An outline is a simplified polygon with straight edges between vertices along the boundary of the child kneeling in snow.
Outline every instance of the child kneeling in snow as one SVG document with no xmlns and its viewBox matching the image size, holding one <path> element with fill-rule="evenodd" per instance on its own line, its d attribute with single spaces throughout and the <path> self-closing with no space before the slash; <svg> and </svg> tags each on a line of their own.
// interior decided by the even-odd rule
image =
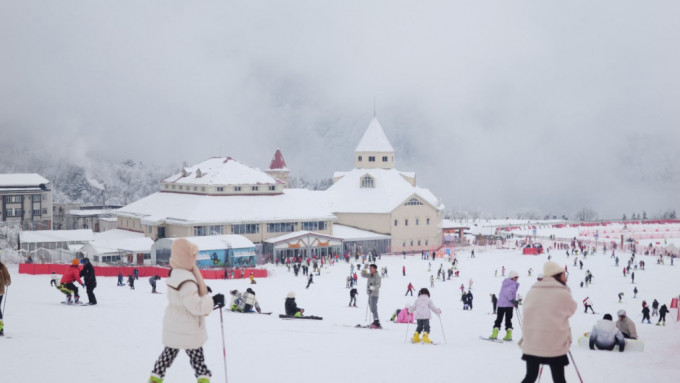
<svg viewBox="0 0 680 383">
<path fill-rule="evenodd" d="M 168 367 L 170 367 L 181 349 L 185 350 L 195 371 L 195 375 L 199 383 L 209 383 L 211 374 L 205 363 L 202 345 L 207 341 L 207 332 L 205 326 L 204 318 L 212 312 L 214 307 L 224 307 L 224 298 L 223 294 L 217 294 L 211 298 L 207 287 L 196 264 L 198 249 L 196 245 L 183 238 L 175 240 L 172 244 L 170 261 L 171 273 L 166 282 L 169 288 L 167 294 L 169 303 L 165 311 L 163 326 L 163 343 L 165 347 L 159 358 L 155 363 L 149 383 L 161 383 Z"/>
<path fill-rule="evenodd" d="M 408 308 L 409 313 L 413 313 L 417 324 L 417 328 L 412 340 L 413 343 L 420 343 L 420 333 L 423 332 L 423 343 L 432 343 L 429 338 L 431 311 L 439 315 L 441 314 L 441 310 L 436 307 L 430 298 L 430 294 L 428 288 L 423 288 L 418 292 L 418 297 L 412 306 Z"/>
</svg>

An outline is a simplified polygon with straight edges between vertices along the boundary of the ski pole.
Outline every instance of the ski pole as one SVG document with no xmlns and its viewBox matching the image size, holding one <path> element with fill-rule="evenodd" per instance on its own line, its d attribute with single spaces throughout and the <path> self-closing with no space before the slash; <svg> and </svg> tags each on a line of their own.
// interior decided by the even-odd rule
<svg viewBox="0 0 680 383">
<path fill-rule="evenodd" d="M 444 340 L 445 344 L 447 344 L 446 338 L 445 334 L 442 320 L 440 315 L 438 315 L 442 331 L 442 333 Z"/>
<path fill-rule="evenodd" d="M 368 322 L 368 314 L 370 303 L 370 295 L 369 295 L 367 304 L 365 317 L 365 321 Z"/>
<path fill-rule="evenodd" d="M 4 299 L 2 311 L 2 314 L 5 315 L 5 311 L 7 300 L 8 293 L 9 289 L 9 286 L 6 286 L 6 290 L 4 295 Z"/>
<path fill-rule="evenodd" d="M 409 331 L 407 330 L 409 330 L 410 322 L 407 322 L 407 325 L 406 330 L 404 343 L 407 343 L 408 335 Z"/>
<path fill-rule="evenodd" d="M 540 383 L 543 369 L 543 367 L 545 366 L 541 365 L 539 371 L 538 377 L 538 381 L 536 382 Z"/>
<path fill-rule="evenodd" d="M 221 333 L 222 337 L 223 355 L 224 366 L 225 374 L 225 383 L 228 383 L 227 371 L 226 350 L 225 342 L 224 329 L 223 318 L 222 307 L 219 307 L 218 309 L 220 313 Z"/>
<path fill-rule="evenodd" d="M 578 369 L 572 354 L 570 350 L 569 352 L 569 356 L 571 359 L 578 376 L 581 383 L 583 383 L 583 380 Z"/>
</svg>

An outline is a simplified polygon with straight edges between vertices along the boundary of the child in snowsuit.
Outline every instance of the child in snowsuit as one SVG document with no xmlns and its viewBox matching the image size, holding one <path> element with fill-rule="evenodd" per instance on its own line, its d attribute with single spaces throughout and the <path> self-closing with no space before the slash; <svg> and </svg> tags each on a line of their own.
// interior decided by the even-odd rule
<svg viewBox="0 0 680 383">
<path fill-rule="evenodd" d="M 649 325 L 651 323 L 650 318 L 650 310 L 648 306 L 646 305 L 645 305 L 642 310 L 643 315 L 642 322 L 640 323 L 644 323 L 645 318 L 646 319 Z"/>
<path fill-rule="evenodd" d="M 285 309 L 286 315 L 290 316 L 301 317 L 304 312 L 304 309 L 298 307 L 295 300 L 295 293 L 291 291 L 292 292 L 289 292 L 285 301 Z"/>
<path fill-rule="evenodd" d="M 412 340 L 413 343 L 420 343 L 420 332 L 424 334 L 422 339 L 424 343 L 432 343 L 429 338 L 431 311 L 439 315 L 441 314 L 441 310 L 435 306 L 430 297 L 429 289 L 423 288 L 418 292 L 418 297 L 412 306 L 408 308 L 409 313 L 413 313 L 417 323 L 417 327 Z"/>
<path fill-rule="evenodd" d="M 666 305 L 662 305 L 659 311 L 659 321 L 657 322 L 657 326 L 661 324 L 662 323 L 664 327 L 665 325 L 665 317 L 666 315 L 669 311 Z"/>
<path fill-rule="evenodd" d="M 6 287 L 11 286 L 11 278 L 8 270 L 4 264 L 0 261 L 0 336 L 4 336 L 4 325 L 2 309 L 2 301 L 5 294 Z"/>
<path fill-rule="evenodd" d="M 590 335 L 589 343 L 589 347 L 592 351 L 596 348 L 602 350 L 613 350 L 615 346 L 619 345 L 619 351 L 623 353 L 625 346 L 625 339 L 623 335 L 613 322 L 611 314 L 605 314 L 603 318 L 596 323 Z"/>
<path fill-rule="evenodd" d="M 352 288 L 350 291 L 350 298 L 349 307 L 357 307 L 356 302 L 356 296 L 358 295 L 358 291 L 356 288 Z"/>
<path fill-rule="evenodd" d="M 79 269 L 78 267 L 79 263 L 78 259 L 74 259 L 71 266 L 67 270 L 64 274 L 61 279 L 60 284 L 57 288 L 58 289 L 67 296 L 67 302 L 68 304 L 72 303 L 71 296 L 73 295 L 75 299 L 75 303 L 79 305 L 79 291 L 74 282 L 78 282 L 84 288 L 84 284 L 80 277 Z"/>
<path fill-rule="evenodd" d="M 57 287 L 59 283 L 60 277 L 53 271 L 51 275 L 50 282 L 50 286 L 52 286 Z"/>
<path fill-rule="evenodd" d="M 203 346 L 207 340 L 207 334 L 204 317 L 208 316 L 215 307 L 220 308 L 224 306 L 224 297 L 221 293 L 211 297 L 196 264 L 196 259 L 199 247 L 185 239 L 181 238 L 174 241 L 171 246 L 171 255 L 169 263 L 172 269 L 166 283 L 168 287 L 167 295 L 169 303 L 165 311 L 163 323 L 163 338 L 164 350 L 155 364 L 148 383 L 161 383 L 168 367 L 170 367 L 181 349 L 185 350 L 195 371 L 195 375 L 198 383 L 209 383 L 211 374 L 204 361 Z"/>
</svg>

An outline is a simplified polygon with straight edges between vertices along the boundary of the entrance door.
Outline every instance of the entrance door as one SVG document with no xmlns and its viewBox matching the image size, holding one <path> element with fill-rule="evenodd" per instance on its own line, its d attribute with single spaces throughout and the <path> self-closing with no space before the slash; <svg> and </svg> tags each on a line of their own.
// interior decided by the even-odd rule
<svg viewBox="0 0 680 383">
<path fill-rule="evenodd" d="M 142 266 L 144 263 L 144 255 L 143 253 L 139 253 L 136 255 L 137 259 L 137 265 Z"/>
</svg>

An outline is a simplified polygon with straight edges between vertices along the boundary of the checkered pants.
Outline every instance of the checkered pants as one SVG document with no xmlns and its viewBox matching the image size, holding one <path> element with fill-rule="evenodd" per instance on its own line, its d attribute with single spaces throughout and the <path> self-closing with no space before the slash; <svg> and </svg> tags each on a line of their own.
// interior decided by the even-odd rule
<svg viewBox="0 0 680 383">
<path fill-rule="evenodd" d="M 152 372 L 162 378 L 165 376 L 166 371 L 172 364 L 179 353 L 179 349 L 165 347 L 162 353 L 155 364 Z M 211 373 L 205 364 L 203 349 L 201 347 L 197 349 L 187 349 L 185 350 L 190 359 L 190 363 L 195 371 L 195 377 L 204 376 L 210 377 Z"/>
</svg>

